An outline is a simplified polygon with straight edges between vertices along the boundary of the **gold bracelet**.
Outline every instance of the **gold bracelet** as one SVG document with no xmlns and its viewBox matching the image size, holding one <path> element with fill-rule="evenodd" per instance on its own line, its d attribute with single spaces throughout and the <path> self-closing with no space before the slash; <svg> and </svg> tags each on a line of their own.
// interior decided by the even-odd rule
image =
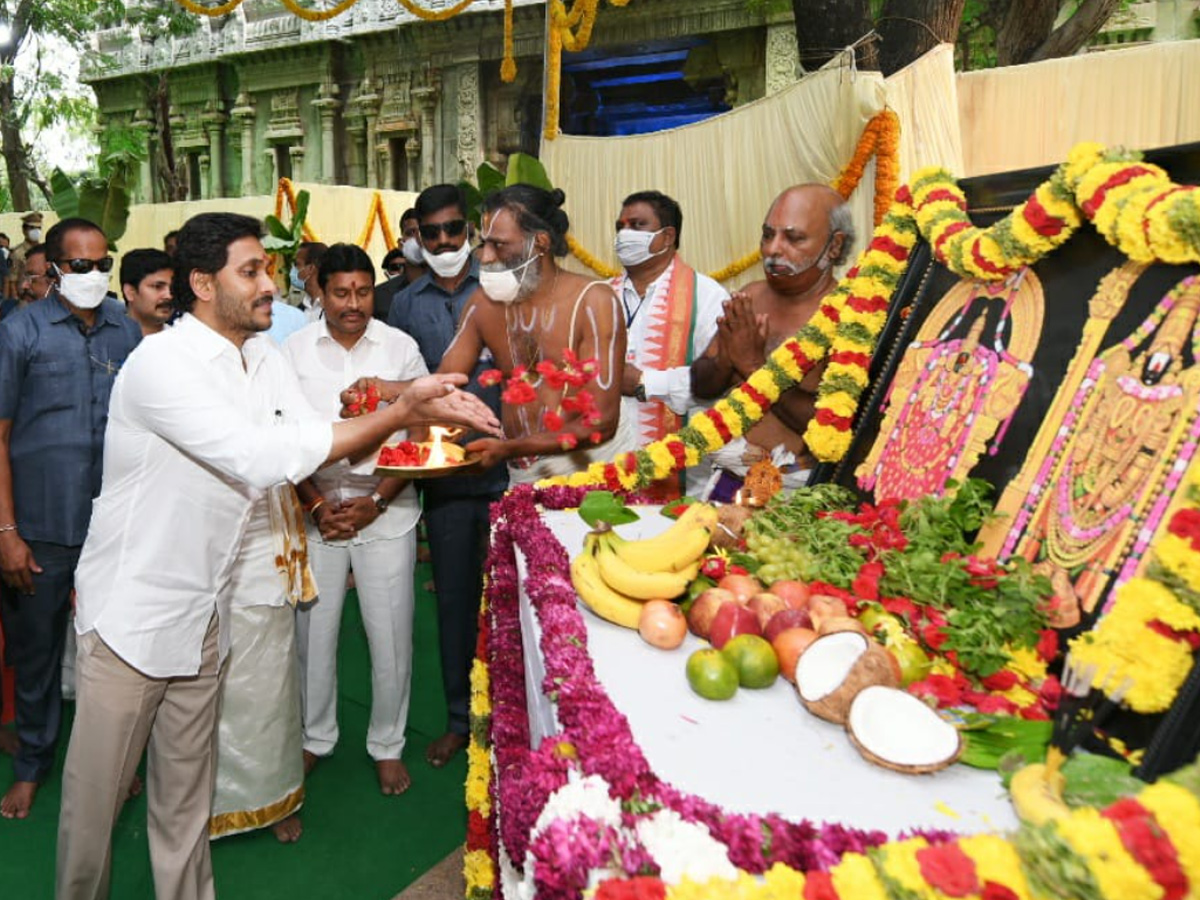
<svg viewBox="0 0 1200 900">
<path fill-rule="evenodd" d="M 325 498 L 321 497 L 312 503 L 307 511 L 315 524 L 317 520 L 315 515 L 317 510 L 326 504 Z"/>
</svg>

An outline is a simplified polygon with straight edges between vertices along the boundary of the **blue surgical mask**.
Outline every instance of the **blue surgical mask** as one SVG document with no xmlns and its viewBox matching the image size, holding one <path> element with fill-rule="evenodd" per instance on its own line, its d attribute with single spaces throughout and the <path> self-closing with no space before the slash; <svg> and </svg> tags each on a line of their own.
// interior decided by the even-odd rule
<svg viewBox="0 0 1200 900">
<path fill-rule="evenodd" d="M 305 283 L 299 274 L 299 268 L 295 265 L 293 265 L 290 270 L 289 277 L 290 283 L 293 288 L 300 291 L 305 291 Z"/>
</svg>

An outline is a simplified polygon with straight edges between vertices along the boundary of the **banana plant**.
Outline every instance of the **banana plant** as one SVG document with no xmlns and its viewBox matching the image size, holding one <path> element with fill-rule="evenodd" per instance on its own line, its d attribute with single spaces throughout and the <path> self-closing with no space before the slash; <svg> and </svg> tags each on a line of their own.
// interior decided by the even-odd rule
<svg viewBox="0 0 1200 900">
<path fill-rule="evenodd" d="M 110 174 L 107 178 L 84 176 L 74 180 L 59 168 L 55 168 L 50 178 L 51 193 L 50 204 L 60 218 L 81 217 L 94 223 L 103 231 L 111 249 L 116 250 L 118 241 L 126 232 L 131 202 L 131 196 L 124 176 L 118 173 Z"/>
<path fill-rule="evenodd" d="M 277 217 L 269 214 L 263 220 L 268 233 L 262 241 L 264 249 L 271 253 L 275 253 L 282 257 L 283 262 L 282 271 L 287 272 L 291 267 L 297 252 L 303 240 L 303 232 L 309 206 L 310 196 L 308 191 L 300 190 L 296 197 L 296 205 L 291 222 L 286 225 Z"/>
<path fill-rule="evenodd" d="M 507 186 L 518 184 L 529 184 L 549 190 L 554 189 L 543 165 L 536 157 L 518 152 L 508 156 L 507 172 L 502 172 L 490 163 L 484 162 L 477 169 L 475 183 L 464 179 L 458 183 L 467 200 L 467 217 L 477 228 L 481 226 L 483 200 L 490 194 Z"/>
</svg>

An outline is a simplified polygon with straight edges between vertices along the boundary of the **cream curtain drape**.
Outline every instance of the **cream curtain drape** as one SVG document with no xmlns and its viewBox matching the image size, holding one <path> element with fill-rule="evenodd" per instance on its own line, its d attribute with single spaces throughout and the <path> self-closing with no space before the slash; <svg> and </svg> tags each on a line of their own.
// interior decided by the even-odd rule
<svg viewBox="0 0 1200 900">
<path fill-rule="evenodd" d="M 582 247 L 610 266 L 618 266 L 613 249 L 614 223 L 623 198 L 634 191 L 657 189 L 677 199 L 683 210 L 681 255 L 700 272 L 711 273 L 757 249 L 762 220 L 769 203 L 786 187 L 801 182 L 831 183 L 852 155 L 863 126 L 884 106 L 884 84 L 879 74 L 857 72 L 843 62 L 818 71 L 775 95 L 699 123 L 667 131 L 638 136 L 594 138 L 564 135 L 542 144 L 541 158 L 554 185 L 564 188 L 572 234 Z M 870 169 L 863 188 L 852 197 L 855 222 L 861 234 L 870 234 L 873 195 Z M 733 288 L 763 275 L 760 265 L 725 283 Z M 570 258 L 567 266 L 583 271 L 577 260 Z"/>
<path fill-rule="evenodd" d="M 965 73 L 957 77 L 964 166 L 961 173 L 972 176 L 1059 163 L 1075 143 L 1087 141 L 1145 149 L 1200 141 L 1200 40 L 1155 43 L 1147 46 L 1094 53 L 1014 67 Z"/>
<path fill-rule="evenodd" d="M 958 122 L 958 106 L 952 45 L 943 43 L 885 80 L 887 105 L 898 115 L 901 123 L 901 137 L 899 150 L 901 181 L 907 183 L 912 173 L 926 166 L 939 165 L 956 174 L 963 172 L 963 150 Z"/>
</svg>

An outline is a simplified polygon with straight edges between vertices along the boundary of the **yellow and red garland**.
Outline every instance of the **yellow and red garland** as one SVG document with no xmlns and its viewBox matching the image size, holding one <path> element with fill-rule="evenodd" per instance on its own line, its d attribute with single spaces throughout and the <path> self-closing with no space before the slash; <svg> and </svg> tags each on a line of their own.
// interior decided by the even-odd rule
<svg viewBox="0 0 1200 900">
<path fill-rule="evenodd" d="M 1200 187 L 1175 185 L 1161 168 L 1143 163 L 1136 154 L 1106 151 L 1100 144 L 1080 144 L 1047 181 L 1004 219 L 985 229 L 971 224 L 964 194 L 944 168 L 925 169 L 915 174 L 911 186 L 900 187 L 890 210 L 861 259 L 833 291 L 810 323 L 771 354 L 764 366 L 712 408 L 693 416 L 680 431 L 610 462 L 593 464 L 585 472 L 550 480 L 543 484 L 595 485 L 634 491 L 690 465 L 740 435 L 757 422 L 782 392 L 798 384 L 813 367 L 830 357 L 818 394 L 817 411 L 804 436 L 810 450 L 820 461 L 837 462 L 849 447 L 851 426 L 867 379 L 867 366 L 894 290 L 905 270 L 918 232 L 930 244 L 936 259 L 960 277 L 999 281 L 1064 243 L 1087 217 L 1116 248 L 1136 259 L 1159 259 L 1170 262 L 1200 261 Z"/>
</svg>

